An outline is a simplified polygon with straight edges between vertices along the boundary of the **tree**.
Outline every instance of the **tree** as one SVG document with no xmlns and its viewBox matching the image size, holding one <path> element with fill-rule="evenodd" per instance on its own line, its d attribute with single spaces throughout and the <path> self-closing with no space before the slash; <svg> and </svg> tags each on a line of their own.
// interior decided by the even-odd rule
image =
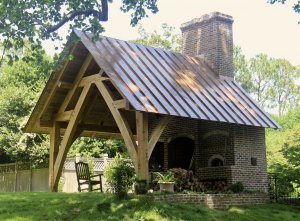
<svg viewBox="0 0 300 221">
<path fill-rule="evenodd" d="M 295 0 L 293 5 L 293 9 L 296 13 L 300 13 L 300 1 L 297 1 Z M 277 3 L 286 4 L 284 3 L 288 0 L 268 0 L 269 3 L 273 4 Z"/>
<path fill-rule="evenodd" d="M 281 115 L 291 109 L 299 106 L 300 93 L 299 85 L 297 85 L 297 80 L 300 76 L 299 71 L 299 67 L 296 67 L 291 64 L 285 59 L 275 59 L 270 57 L 265 54 L 259 54 L 249 60 L 247 60 L 242 52 L 241 48 L 235 46 L 234 49 L 233 60 L 234 64 L 235 80 L 240 83 L 243 88 L 248 91 L 259 104 L 263 107 L 267 107 L 275 109 L 278 111 L 278 115 Z"/>
<path fill-rule="evenodd" d="M 108 17 L 108 2 L 112 2 L 112 0 L 86 0 L 82 1 L 76 0 L 54 0 L 50 1 L 44 0 L 6 0 L 0 2 L 0 36 L 3 42 L 3 48 L 2 52 L 4 53 L 12 48 L 16 49 L 24 47 L 24 39 L 28 39 L 32 43 L 36 43 L 40 44 L 40 40 L 51 39 L 59 39 L 58 29 L 67 24 L 69 24 L 69 31 L 73 28 L 78 28 L 83 30 L 92 32 L 96 37 L 104 30 L 100 22 L 107 21 Z M 147 10 L 155 14 L 158 10 L 156 3 L 158 0 L 122 0 L 122 4 L 121 11 L 126 12 L 131 12 L 131 25 L 137 25 L 138 21 L 147 16 Z"/>
<path fill-rule="evenodd" d="M 273 69 L 272 71 L 271 59 L 265 54 L 259 54 L 252 58 L 250 60 L 250 64 L 249 66 L 252 77 L 253 87 L 252 86 L 251 92 L 253 95 L 255 100 L 263 107 L 265 107 L 269 106 L 268 102 L 269 100 L 268 99 L 271 93 L 271 80 Z"/>
<path fill-rule="evenodd" d="M 253 88 L 252 74 L 249 69 L 248 65 L 248 61 L 245 56 L 242 52 L 242 49 L 238 46 L 234 45 L 233 52 L 233 63 L 235 80 L 240 83 L 243 88 L 248 92 L 250 93 L 252 88 Z"/>
<path fill-rule="evenodd" d="M 69 157 L 73 157 L 77 154 L 84 156 L 99 158 L 100 157 L 105 153 L 110 157 L 115 157 L 117 153 L 125 155 L 127 155 L 127 150 L 125 146 L 123 141 L 119 140 L 101 139 L 96 139 L 81 137 L 76 140 L 72 146 L 68 154 Z"/>
<path fill-rule="evenodd" d="M 279 179 L 279 183 L 284 186 L 283 192 L 290 192 L 295 190 L 295 184 L 299 184 L 300 180 L 300 166 L 299 162 L 300 152 L 300 133 L 299 135 L 300 127 L 300 107 L 298 107 L 293 110 L 276 119 L 281 125 L 283 129 L 276 130 L 268 129 L 266 135 L 267 156 L 268 166 L 268 171 L 277 175 Z"/>
<path fill-rule="evenodd" d="M 295 82 L 300 76 L 300 70 L 294 66 L 290 64 L 290 62 L 285 59 L 274 59 L 272 63 L 273 68 L 272 81 L 270 97 L 272 104 L 273 102 L 273 107 L 277 107 L 279 116 L 280 116 L 289 109 L 295 108 L 295 107 L 299 106 L 300 92 L 300 87 Z"/>
<path fill-rule="evenodd" d="M 131 42 L 133 42 L 145 45 L 161 48 L 166 50 L 170 50 L 176 52 L 180 52 L 182 47 L 182 39 L 180 35 L 173 32 L 175 28 L 168 25 L 168 24 L 165 23 L 161 25 L 162 29 L 162 33 L 159 33 L 156 29 L 155 31 L 151 33 L 147 32 L 144 28 L 140 26 L 139 29 L 139 38 L 136 39 Z"/>
<path fill-rule="evenodd" d="M 25 58 L 14 62 L 9 66 L 6 62 L 0 71 L 0 152 L 6 157 L 5 160 L 1 161 L 3 163 L 9 161 L 34 161 L 37 163 L 41 163 L 46 160 L 48 153 L 47 137 L 34 134 L 24 134 L 22 131 L 22 127 L 25 123 L 31 111 L 37 100 L 39 94 L 50 74 L 53 66 L 52 59 L 46 55 L 44 50 L 38 47 L 26 43 L 23 51 L 10 52 L 13 53 L 18 53 L 19 56 Z"/>
</svg>

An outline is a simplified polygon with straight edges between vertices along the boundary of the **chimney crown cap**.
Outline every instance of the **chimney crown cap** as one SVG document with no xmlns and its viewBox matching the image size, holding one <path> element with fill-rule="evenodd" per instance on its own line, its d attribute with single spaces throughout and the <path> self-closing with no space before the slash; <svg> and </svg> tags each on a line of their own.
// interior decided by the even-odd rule
<svg viewBox="0 0 300 221">
<path fill-rule="evenodd" d="M 218 12 L 211 12 L 213 13 L 206 14 L 198 18 L 195 18 L 188 22 L 182 24 L 180 28 L 182 30 L 184 30 L 192 26 L 203 23 L 203 22 L 207 22 L 213 19 L 216 19 L 224 21 L 231 23 L 234 21 L 232 16 L 228 15 Z"/>
</svg>

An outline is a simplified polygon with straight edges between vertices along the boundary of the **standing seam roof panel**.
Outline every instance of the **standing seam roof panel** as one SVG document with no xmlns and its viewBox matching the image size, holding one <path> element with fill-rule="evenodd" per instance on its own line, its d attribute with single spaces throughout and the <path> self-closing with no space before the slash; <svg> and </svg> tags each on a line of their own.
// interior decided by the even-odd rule
<svg viewBox="0 0 300 221">
<path fill-rule="evenodd" d="M 129 47 L 126 43 L 122 42 L 118 42 L 113 39 L 111 40 L 114 41 L 119 44 L 123 51 L 127 50 L 130 51 L 128 54 L 135 63 L 136 66 L 142 71 L 143 75 L 145 75 L 146 76 L 148 72 L 147 83 L 148 85 L 152 85 L 154 86 L 153 89 L 156 95 L 159 102 L 164 99 L 169 98 L 171 99 L 168 92 L 165 90 L 163 85 L 161 85 L 159 81 L 155 78 L 155 74 L 153 74 L 152 70 L 146 67 L 139 58 L 139 57 L 134 55 L 137 54 L 130 48 Z M 177 115 L 176 109 L 175 109 L 168 103 L 164 103 L 166 111 L 169 113 L 167 114 L 176 115 Z"/>
<path fill-rule="evenodd" d="M 133 66 L 132 61 L 128 61 L 128 56 L 122 54 L 122 51 L 117 48 L 112 48 L 107 39 L 105 39 L 101 42 L 105 48 L 109 49 L 111 50 L 106 50 L 110 53 L 109 51 L 117 51 L 120 56 L 118 60 L 116 60 L 116 63 L 120 68 L 124 70 L 124 76 L 125 74 L 128 79 L 131 79 L 131 83 L 137 86 L 138 90 L 133 92 L 136 93 L 138 97 L 139 92 L 138 94 L 139 90 L 140 92 L 142 96 L 140 99 L 148 100 L 149 104 L 149 108 L 150 106 L 152 107 L 160 113 L 164 114 L 168 114 L 165 110 L 157 100 L 155 96 L 156 95 L 152 93 L 147 86 L 145 78 L 141 78 L 141 72 L 139 76 L 135 74 L 139 70 L 134 70 Z M 98 41 L 97 44 L 98 46 Z"/>
<path fill-rule="evenodd" d="M 246 115 L 238 105 L 237 107 L 237 99 L 234 99 L 234 97 L 230 98 L 227 93 L 223 90 L 223 88 L 221 84 L 218 83 L 221 81 L 216 82 L 214 79 L 209 76 L 207 76 L 207 83 L 212 86 L 218 95 L 223 99 L 227 106 L 231 109 L 232 113 L 234 113 L 238 116 L 240 120 L 239 122 L 242 122 L 242 124 L 246 124 L 248 125 L 252 123 L 248 120 Z"/>
<path fill-rule="evenodd" d="M 148 74 L 152 76 L 149 77 L 153 79 L 152 80 L 154 84 L 161 92 L 165 99 L 169 101 L 170 102 L 164 102 L 168 105 L 172 106 L 179 115 L 182 113 L 187 116 L 188 116 L 185 112 L 183 107 L 176 101 L 176 97 L 174 97 L 173 93 L 174 89 L 172 85 L 170 84 L 163 84 L 162 82 L 164 77 L 161 74 L 157 68 L 153 64 L 147 56 L 141 51 L 139 49 L 136 44 L 126 42 L 124 43 L 129 45 L 128 46 L 135 50 L 135 52 L 139 55 L 138 57 L 141 61 L 146 67 L 149 71 Z"/>
<path fill-rule="evenodd" d="M 218 79 L 213 71 L 204 61 L 197 57 L 192 57 L 172 52 L 110 38 L 102 37 L 102 40 L 93 43 L 91 35 L 86 35 L 79 31 L 75 30 L 75 34 L 79 37 L 90 52 L 98 64 L 111 79 L 112 83 L 136 110 L 198 119 L 264 127 L 281 128 L 278 124 L 254 102 L 244 90 L 233 81 L 223 80 Z"/>
<path fill-rule="evenodd" d="M 201 112 L 199 114 L 202 119 L 206 119 L 217 120 L 203 104 L 189 86 L 187 79 L 184 79 L 184 76 L 188 76 L 185 70 L 181 71 L 183 72 L 181 73 L 178 72 L 179 68 L 176 63 L 177 62 L 172 61 L 167 55 L 168 54 L 164 54 L 165 52 L 161 50 L 156 50 L 159 52 L 163 59 L 167 60 L 166 61 L 174 71 L 180 79 L 177 80 L 182 82 L 180 86 L 181 86 L 182 89 L 185 90 L 184 86 L 189 96 L 193 101 L 196 106 L 196 111 L 197 111 Z M 183 84 L 184 82 L 184 85 L 181 85 Z M 184 74 L 183 76 L 181 75 Z"/>
<path fill-rule="evenodd" d="M 161 65 L 166 67 L 168 73 L 171 75 L 173 74 L 174 78 L 175 82 L 174 80 L 175 85 L 181 93 L 183 97 L 183 101 L 185 102 L 186 108 L 188 108 L 198 116 L 196 117 L 202 118 L 200 117 L 204 118 L 206 116 L 204 115 L 199 115 L 199 113 L 197 113 L 202 111 L 195 105 L 195 103 L 191 97 L 191 96 L 188 90 L 185 90 L 182 86 L 178 81 L 180 77 L 176 70 L 175 70 L 171 67 L 172 63 L 170 62 L 164 61 L 166 60 L 161 57 L 160 58 L 159 50 L 153 50 L 150 52 L 155 52 L 157 57 L 162 59 L 157 59 L 159 60 Z"/>
</svg>

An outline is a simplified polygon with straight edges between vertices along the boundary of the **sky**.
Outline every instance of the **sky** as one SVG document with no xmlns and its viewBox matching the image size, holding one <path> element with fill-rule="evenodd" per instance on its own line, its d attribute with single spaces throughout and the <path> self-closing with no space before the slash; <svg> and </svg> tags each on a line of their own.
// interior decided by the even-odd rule
<svg viewBox="0 0 300 221">
<path fill-rule="evenodd" d="M 227 14 L 232 16 L 234 20 L 233 27 L 233 32 L 234 44 L 241 47 L 245 55 L 249 58 L 254 56 L 259 53 L 265 53 L 274 58 L 284 58 L 290 61 L 294 65 L 300 65 L 300 24 L 297 23 L 300 21 L 300 16 L 292 10 L 292 1 L 288 1 L 285 5 L 278 4 L 272 5 L 268 4 L 266 0 L 199 0 L 186 0 L 182 1 L 168 0 L 158 0 L 158 4 L 159 12 L 155 14 L 149 14 L 149 18 L 145 18 L 139 23 L 149 32 L 156 30 L 161 30 L 161 24 L 166 23 L 174 27 L 176 32 L 180 33 L 180 25 L 194 18 L 201 17 L 201 15 L 216 11 Z M 109 21 L 104 24 L 105 30 L 104 35 L 124 40 L 131 40 L 138 37 L 138 27 L 130 27 L 130 15 L 124 13 L 119 10 L 121 2 L 120 0 L 114 0 L 114 3 L 109 5 Z M 59 43 L 54 44 L 49 42 L 44 43 L 47 53 L 53 55 L 55 46 L 59 47 L 63 44 Z M 65 30 L 61 29 L 60 33 L 65 36 Z"/>
</svg>

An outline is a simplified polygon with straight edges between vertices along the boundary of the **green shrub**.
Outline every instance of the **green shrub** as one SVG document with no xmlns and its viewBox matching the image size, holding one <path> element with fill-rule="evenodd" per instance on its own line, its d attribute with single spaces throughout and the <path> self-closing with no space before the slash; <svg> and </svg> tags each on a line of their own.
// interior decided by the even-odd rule
<svg viewBox="0 0 300 221">
<path fill-rule="evenodd" d="M 126 196 L 127 196 L 128 191 L 132 186 L 134 181 L 135 175 L 135 171 L 133 166 L 131 162 L 125 159 L 120 155 L 118 154 L 114 159 L 109 165 L 104 174 L 107 181 L 118 198 L 122 198 Z"/>
<path fill-rule="evenodd" d="M 245 188 L 244 187 L 243 183 L 241 182 L 237 182 L 233 184 L 228 187 L 228 190 L 233 192 L 234 193 L 239 193 L 243 192 Z"/>
</svg>

